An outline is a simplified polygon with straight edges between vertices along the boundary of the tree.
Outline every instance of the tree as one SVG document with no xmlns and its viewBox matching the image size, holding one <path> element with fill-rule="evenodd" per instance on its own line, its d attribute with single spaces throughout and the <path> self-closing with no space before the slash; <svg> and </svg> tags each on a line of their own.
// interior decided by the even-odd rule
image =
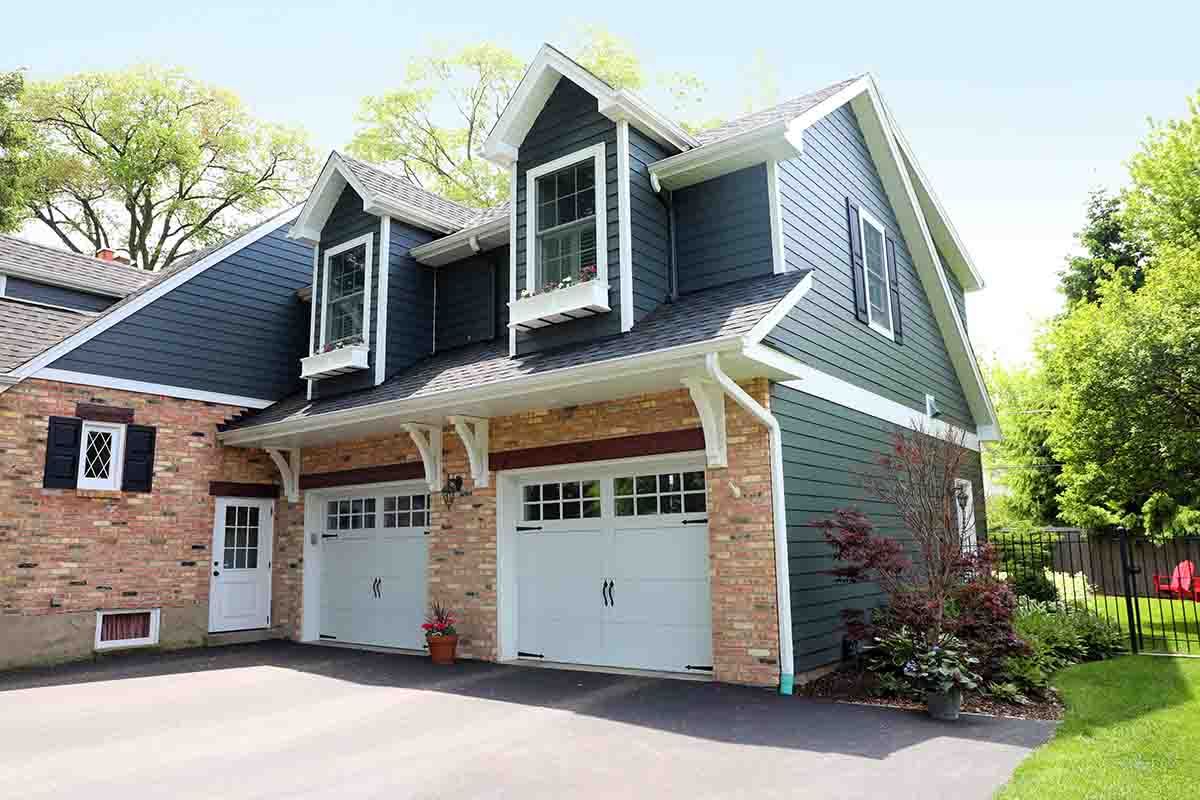
<svg viewBox="0 0 1200 800">
<path fill-rule="evenodd" d="M 510 50 L 483 42 L 452 51 L 437 49 L 408 63 L 403 84 L 389 93 L 363 99 L 357 119 L 362 125 L 347 148 L 352 155 L 374 162 L 389 162 L 416 184 L 469 206 L 488 207 L 509 197 L 509 173 L 481 156 L 482 146 L 525 71 L 526 64 Z M 580 64 L 616 88 L 643 89 L 648 79 L 639 59 L 627 44 L 599 26 L 586 26 L 577 35 L 570 52 Z M 674 98 L 678 110 L 693 107 L 704 92 L 704 83 L 687 73 L 675 73 L 658 78 Z"/>
<path fill-rule="evenodd" d="M 1122 525 L 1156 536 L 1200 532 L 1200 326 L 1200 249 L 1163 246 L 1147 267 L 1145 283 L 1138 292 L 1120 275 L 1101 282 L 1098 303 L 1080 305 L 1053 326 L 1038 343 L 1038 353 L 1057 401 L 1050 422 L 1050 446 L 1062 466 L 1060 503 L 1064 519 L 1087 527 Z"/>
<path fill-rule="evenodd" d="M 1200 93 L 1187 101 L 1189 114 L 1187 118 L 1159 124 L 1151 121 L 1151 130 L 1141 149 L 1129 162 L 1129 171 L 1132 182 L 1124 196 L 1124 224 L 1152 247 L 1175 244 L 1184 247 L 1200 244 Z"/>
<path fill-rule="evenodd" d="M 12 232 L 19 228 L 23 217 L 18 191 L 18 177 L 28 140 L 28 134 L 15 112 L 17 101 L 24 87 L 24 78 L 21 70 L 0 73 L 0 233 Z"/>
<path fill-rule="evenodd" d="M 998 472 L 1011 492 L 1005 504 L 1016 518 L 1039 525 L 1059 524 L 1060 512 L 1057 499 L 1061 469 L 1049 443 L 1051 415 L 1056 404 L 1055 393 L 1039 366 L 1014 367 L 992 364 L 985 368 L 985 377 L 1004 435 L 1002 440 L 991 445 L 983 454 L 985 466 Z"/>
<path fill-rule="evenodd" d="M 29 84 L 20 105 L 33 138 L 25 172 L 18 181 L 26 215 L 46 225 L 70 250 L 89 253 L 100 248 L 126 249 L 135 263 L 147 270 L 159 269 L 196 250 L 223 238 L 272 206 L 295 202 L 305 194 L 316 163 L 302 131 L 255 121 L 232 93 L 197 81 L 181 71 L 144 66 L 118 72 L 81 73 L 60 81 Z"/>
<path fill-rule="evenodd" d="M 1091 192 L 1087 206 L 1085 227 L 1075 236 L 1087 254 L 1068 257 L 1066 268 L 1060 272 L 1060 290 L 1067 298 L 1068 308 L 1082 302 L 1095 303 L 1098 299 L 1100 282 L 1120 274 L 1133 291 L 1139 288 L 1144 281 L 1144 267 L 1147 256 L 1146 248 L 1139 235 L 1130 229 L 1124 211 L 1122 198 L 1111 195 L 1102 188 Z"/>
</svg>

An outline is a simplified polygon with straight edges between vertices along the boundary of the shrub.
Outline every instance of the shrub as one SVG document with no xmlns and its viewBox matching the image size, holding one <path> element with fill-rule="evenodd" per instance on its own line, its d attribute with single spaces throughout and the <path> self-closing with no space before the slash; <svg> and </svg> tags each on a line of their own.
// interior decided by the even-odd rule
<svg viewBox="0 0 1200 800">
<path fill-rule="evenodd" d="M 1028 705 L 1032 702 L 1028 696 L 1023 693 L 1018 685 L 1010 680 L 1002 683 L 989 683 L 986 688 L 986 693 L 993 698 L 1016 705 Z"/>
<path fill-rule="evenodd" d="M 1045 602 L 1056 602 L 1059 598 L 1059 593 L 1055 583 L 1051 580 L 1041 571 L 1033 571 L 1009 576 L 1006 580 L 1015 594 L 1035 600 Z"/>
<path fill-rule="evenodd" d="M 872 673 L 875 677 L 875 693 L 883 695 L 918 697 L 929 691 L 946 691 L 955 687 L 968 690 L 976 689 L 982 678 L 972 670 L 978 663 L 978 659 L 970 654 L 965 643 L 950 634 L 942 634 L 933 645 L 928 644 L 924 635 L 906 626 L 901 626 L 895 630 L 878 637 L 869 660 Z"/>
<path fill-rule="evenodd" d="M 1016 632 L 1026 645 L 1025 651 L 1011 654 L 1004 658 L 1000 671 L 1004 682 L 1011 682 L 1021 691 L 1040 696 L 1044 695 L 1054 672 L 1071 664 L 1107 658 L 1124 650 L 1124 635 L 1118 627 L 1084 609 L 1065 610 L 1055 605 L 1033 601 L 1021 602 L 1015 621 Z"/>
<path fill-rule="evenodd" d="M 1005 657 L 1024 651 L 1025 645 L 1014 629 L 1014 617 L 1017 606 L 1017 598 L 1006 584 L 988 577 L 987 572 L 961 586 L 953 593 L 951 609 L 946 626 L 956 637 L 965 642 L 973 655 L 979 659 L 979 671 L 989 680 L 1001 672 Z"/>
</svg>

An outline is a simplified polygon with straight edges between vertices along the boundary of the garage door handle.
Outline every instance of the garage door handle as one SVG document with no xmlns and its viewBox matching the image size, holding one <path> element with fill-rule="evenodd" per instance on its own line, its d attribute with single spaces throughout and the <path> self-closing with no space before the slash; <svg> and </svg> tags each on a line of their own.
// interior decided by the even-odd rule
<svg viewBox="0 0 1200 800">
<path fill-rule="evenodd" d="M 608 596 L 607 598 L 608 580 L 602 582 L 602 597 L 605 607 L 608 607 Z"/>
<path fill-rule="evenodd" d="M 609 581 L 608 590 L 609 599 L 609 603 L 610 607 L 615 607 L 615 601 L 614 597 L 613 592 L 615 585 L 615 581 Z"/>
</svg>

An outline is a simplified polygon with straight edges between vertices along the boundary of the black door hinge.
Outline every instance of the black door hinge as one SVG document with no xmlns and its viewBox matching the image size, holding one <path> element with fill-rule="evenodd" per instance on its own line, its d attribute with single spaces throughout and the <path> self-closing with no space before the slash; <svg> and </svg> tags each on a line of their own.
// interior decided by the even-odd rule
<svg viewBox="0 0 1200 800">
<path fill-rule="evenodd" d="M 705 518 L 703 519 L 699 519 L 683 520 L 682 524 L 688 525 L 691 524 L 707 524 L 709 519 Z"/>
<path fill-rule="evenodd" d="M 323 539 L 338 538 L 338 534 L 322 534 L 321 537 Z"/>
<path fill-rule="evenodd" d="M 518 525 L 515 531 L 520 532 L 541 531 L 543 527 L 539 526 L 522 526 Z"/>
<path fill-rule="evenodd" d="M 711 672 L 713 671 L 713 666 L 709 665 L 686 665 L 686 670 L 691 670 Z"/>
<path fill-rule="evenodd" d="M 335 636 L 323 634 L 319 634 L 319 638 L 322 639 L 335 640 L 338 638 Z"/>
<path fill-rule="evenodd" d="M 540 654 L 521 651 L 517 652 L 518 657 L 533 658 L 544 658 L 544 654 Z"/>
</svg>

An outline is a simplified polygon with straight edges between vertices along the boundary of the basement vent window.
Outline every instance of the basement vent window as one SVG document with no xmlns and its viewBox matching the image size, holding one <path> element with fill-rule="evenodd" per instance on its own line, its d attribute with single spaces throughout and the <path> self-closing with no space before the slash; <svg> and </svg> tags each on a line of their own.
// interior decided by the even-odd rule
<svg viewBox="0 0 1200 800">
<path fill-rule="evenodd" d="M 160 609 L 129 611 L 96 611 L 96 619 L 95 650 L 101 650 L 156 645 L 159 641 L 159 627 Z"/>
</svg>

